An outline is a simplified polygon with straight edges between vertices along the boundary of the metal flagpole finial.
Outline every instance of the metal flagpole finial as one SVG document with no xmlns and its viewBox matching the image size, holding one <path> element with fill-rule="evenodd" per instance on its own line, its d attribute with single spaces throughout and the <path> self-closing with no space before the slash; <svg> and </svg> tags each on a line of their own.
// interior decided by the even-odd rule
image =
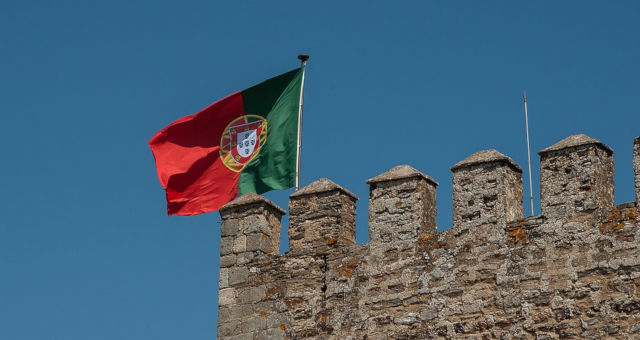
<svg viewBox="0 0 640 340">
<path fill-rule="evenodd" d="M 301 54 L 297 57 L 300 61 L 301 59 L 302 64 L 305 65 L 309 58 L 309 55 L 303 54 Z"/>
</svg>

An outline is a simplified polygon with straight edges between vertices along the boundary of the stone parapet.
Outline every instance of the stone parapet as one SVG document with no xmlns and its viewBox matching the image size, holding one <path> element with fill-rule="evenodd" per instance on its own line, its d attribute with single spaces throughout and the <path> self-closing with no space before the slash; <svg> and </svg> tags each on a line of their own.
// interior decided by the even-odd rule
<svg viewBox="0 0 640 340">
<path fill-rule="evenodd" d="M 480 151 L 453 166 L 453 228 L 436 232 L 436 181 L 406 164 L 369 179 L 369 243 L 355 245 L 355 194 L 327 179 L 320 179 L 290 196 L 289 252 L 279 256 L 280 219 L 285 212 L 262 196 L 247 194 L 221 208 L 221 257 L 218 326 L 218 338 L 226 340 L 255 339 L 640 339 L 640 212 L 636 201 L 613 206 L 613 152 L 605 144 L 583 135 L 574 135 L 541 151 L 541 215 L 523 218 L 521 169 L 512 159 L 494 150 Z M 640 137 L 634 141 L 634 165 L 636 195 L 640 184 Z"/>
<path fill-rule="evenodd" d="M 269 287 L 265 282 L 254 275 L 263 267 L 264 260 L 279 254 L 281 226 L 280 221 L 285 211 L 264 197 L 252 193 L 248 193 L 220 208 L 221 222 L 221 234 L 220 259 L 218 332 L 219 338 L 232 338 L 232 336 L 244 336 L 269 332 L 276 335 L 279 329 L 272 327 L 268 330 L 267 319 L 255 311 L 256 309 L 273 310 L 275 306 L 271 301 L 264 301 Z"/>
</svg>

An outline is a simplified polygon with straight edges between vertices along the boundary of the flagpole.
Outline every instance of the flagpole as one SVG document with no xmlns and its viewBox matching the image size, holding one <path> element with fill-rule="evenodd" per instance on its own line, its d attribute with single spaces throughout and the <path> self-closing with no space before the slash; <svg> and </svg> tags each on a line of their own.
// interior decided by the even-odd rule
<svg viewBox="0 0 640 340">
<path fill-rule="evenodd" d="M 532 189 L 532 178 L 531 169 L 530 150 L 529 131 L 528 122 L 527 103 L 527 99 L 526 92 L 527 91 L 523 92 L 524 105 L 526 132 L 527 147 L 529 178 L 530 199 L 531 209 L 531 216 L 535 215 L 534 214 L 533 198 Z"/>
<path fill-rule="evenodd" d="M 296 169 L 296 180 L 295 191 L 299 190 L 300 186 L 301 159 L 302 128 L 303 110 L 304 93 L 305 71 L 305 66 L 310 56 L 302 54 L 297 57 L 301 61 L 302 75 L 300 92 L 298 120 L 297 141 Z"/>
</svg>

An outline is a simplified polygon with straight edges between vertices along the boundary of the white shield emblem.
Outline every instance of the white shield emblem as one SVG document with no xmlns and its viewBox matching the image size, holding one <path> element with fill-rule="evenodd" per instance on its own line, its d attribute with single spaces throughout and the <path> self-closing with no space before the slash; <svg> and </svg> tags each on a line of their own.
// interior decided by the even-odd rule
<svg viewBox="0 0 640 340">
<path fill-rule="evenodd" d="M 238 154 L 242 157 L 249 157 L 253 152 L 256 146 L 257 142 L 257 135 L 256 130 L 249 130 L 247 131 L 241 132 L 237 134 L 237 146 L 236 146 Z"/>
<path fill-rule="evenodd" d="M 220 155 L 226 167 L 233 171 L 239 172 L 256 157 L 265 143 L 267 138 L 267 122 L 265 118 L 257 115 L 244 115 L 238 117 L 227 126 L 226 132 L 222 134 L 220 145 Z"/>
</svg>

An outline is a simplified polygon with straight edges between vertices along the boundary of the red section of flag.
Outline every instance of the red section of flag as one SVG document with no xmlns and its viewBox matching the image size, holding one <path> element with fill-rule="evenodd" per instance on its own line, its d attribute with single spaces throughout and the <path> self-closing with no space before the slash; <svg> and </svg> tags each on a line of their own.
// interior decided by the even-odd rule
<svg viewBox="0 0 640 340">
<path fill-rule="evenodd" d="M 238 189 L 237 184 L 240 173 L 231 171 L 223 164 L 219 154 L 221 135 L 224 130 L 232 120 L 244 114 L 241 92 L 237 92 L 218 101 L 197 113 L 177 120 L 154 135 L 149 142 L 155 159 L 159 179 L 166 192 L 168 215 L 192 215 L 216 210 L 237 196 Z"/>
</svg>

